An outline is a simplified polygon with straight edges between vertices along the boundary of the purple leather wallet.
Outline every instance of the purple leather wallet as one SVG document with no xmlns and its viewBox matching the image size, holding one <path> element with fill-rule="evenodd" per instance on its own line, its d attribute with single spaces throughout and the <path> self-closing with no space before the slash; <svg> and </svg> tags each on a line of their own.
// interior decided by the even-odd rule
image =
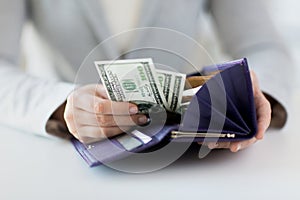
<svg viewBox="0 0 300 200">
<path fill-rule="evenodd" d="M 220 71 L 204 84 L 192 99 L 186 110 L 182 116 L 170 116 L 165 124 L 161 125 L 158 117 L 152 120 L 150 125 L 119 136 L 102 141 L 87 145 L 83 144 L 75 139 L 71 140 L 76 149 L 89 166 L 93 167 L 105 162 L 110 162 L 130 156 L 131 152 L 141 152 L 167 141 L 183 142 L 218 141 L 238 141 L 248 139 L 254 137 L 257 131 L 256 111 L 254 102 L 251 78 L 246 58 L 242 59 L 204 68 L 201 75 L 207 75 L 214 71 Z M 189 76 L 200 75 L 199 73 L 187 75 Z M 160 126 L 156 125 L 155 119 Z"/>
</svg>

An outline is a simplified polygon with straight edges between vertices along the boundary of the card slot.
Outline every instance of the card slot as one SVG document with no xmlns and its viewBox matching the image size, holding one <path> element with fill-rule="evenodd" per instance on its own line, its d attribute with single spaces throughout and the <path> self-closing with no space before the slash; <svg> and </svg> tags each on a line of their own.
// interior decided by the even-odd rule
<svg viewBox="0 0 300 200">
<path fill-rule="evenodd" d="M 213 91 L 223 92 L 219 89 L 223 86 L 226 92 L 226 99 L 230 105 L 227 106 L 233 109 L 227 109 L 229 118 L 236 122 L 242 127 L 254 133 L 256 132 L 256 118 L 255 107 L 253 97 L 252 84 L 249 71 L 247 67 L 247 63 L 245 59 L 242 61 L 237 62 L 233 62 L 229 69 L 228 66 L 221 67 L 223 71 L 218 75 L 214 77 L 205 84 L 210 86 L 210 88 L 214 88 Z"/>
<path fill-rule="evenodd" d="M 243 120 L 243 121 L 252 132 L 256 132 L 256 115 L 254 101 L 253 97 L 252 84 L 249 71 L 247 67 L 246 59 L 242 61 L 244 62 L 237 63 L 233 66 L 225 70 L 220 73 L 226 92 L 226 95 L 230 97 L 231 102 L 234 106 Z"/>
<path fill-rule="evenodd" d="M 230 130 L 242 133 L 245 135 L 248 134 L 248 130 L 246 130 L 228 118 L 213 107 L 212 108 L 210 103 L 205 102 L 205 98 L 207 100 L 208 95 L 207 88 L 203 87 L 192 100 L 185 113 L 180 127 L 180 131 L 189 131 L 196 132 L 199 130 L 206 130 L 209 132 L 215 130 L 224 130 L 222 129 Z M 213 113 L 214 119 L 210 119 Z"/>
<path fill-rule="evenodd" d="M 230 96 L 227 95 L 227 102 L 232 106 L 230 107 L 234 110 L 233 111 L 227 110 L 227 115 L 231 120 L 237 122 L 238 120 L 238 124 L 242 127 L 249 132 L 251 131 L 247 124 L 246 123 L 243 119 L 240 113 L 237 108 L 233 103 L 230 97 Z"/>
<path fill-rule="evenodd" d="M 222 115 L 224 114 L 218 111 L 218 110 L 213 107 L 211 107 L 214 111 L 215 112 L 219 114 L 220 115 L 225 117 L 225 122 L 223 130 L 226 130 L 228 123 L 238 128 L 240 130 L 236 131 L 231 129 L 227 129 L 234 132 L 239 133 L 243 135 L 247 135 L 250 131 L 248 127 L 246 129 L 235 122 L 227 116 L 227 112 L 226 111 L 226 115 Z M 204 101 L 202 103 L 207 105 L 205 106 L 209 106 L 209 104 L 208 104 Z M 228 111 L 228 110 L 229 109 L 225 110 Z M 228 105 L 227 106 L 228 108 Z"/>
<path fill-rule="evenodd" d="M 131 136 L 127 134 L 122 134 L 124 135 L 121 135 L 117 137 L 116 136 L 116 140 L 120 143 L 119 144 L 123 145 L 121 146 L 128 151 L 131 151 L 136 148 L 141 146 L 142 144 L 143 146 L 143 142 L 142 142 L 134 137 Z"/>
</svg>

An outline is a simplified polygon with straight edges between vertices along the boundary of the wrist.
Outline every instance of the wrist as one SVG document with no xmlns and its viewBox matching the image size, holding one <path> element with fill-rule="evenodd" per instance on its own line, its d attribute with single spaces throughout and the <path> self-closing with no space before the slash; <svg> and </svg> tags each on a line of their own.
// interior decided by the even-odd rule
<svg viewBox="0 0 300 200">
<path fill-rule="evenodd" d="M 279 128 L 279 129 L 283 127 L 286 123 L 287 119 L 287 112 L 283 105 L 273 97 L 265 92 L 263 93 L 266 98 L 270 103 L 272 112 L 271 119 L 270 127 L 275 128 Z"/>
<path fill-rule="evenodd" d="M 50 120 L 53 120 L 61 122 L 61 123 L 67 127 L 66 124 L 65 120 L 64 119 L 64 114 L 66 103 L 65 101 L 64 103 L 57 108 L 53 113 L 50 118 Z"/>
<path fill-rule="evenodd" d="M 68 130 L 66 123 L 64 119 L 64 114 L 66 103 L 67 102 L 65 102 L 56 109 L 51 116 L 47 122 L 46 126 L 46 130 L 49 134 L 63 138 L 69 139 L 72 136 Z"/>
</svg>

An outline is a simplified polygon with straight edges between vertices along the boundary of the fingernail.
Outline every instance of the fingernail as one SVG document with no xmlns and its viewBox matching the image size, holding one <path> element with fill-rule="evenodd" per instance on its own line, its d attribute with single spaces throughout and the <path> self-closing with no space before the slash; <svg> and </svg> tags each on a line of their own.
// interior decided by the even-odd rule
<svg viewBox="0 0 300 200">
<path fill-rule="evenodd" d="M 130 107 L 129 112 L 130 110 L 130 114 L 136 114 L 138 111 L 137 107 L 133 106 L 135 107 Z"/>
<path fill-rule="evenodd" d="M 263 134 L 257 134 L 256 137 L 257 140 L 262 140 L 264 136 Z"/>
<path fill-rule="evenodd" d="M 142 124 L 146 123 L 148 120 L 149 119 L 145 116 L 141 116 L 143 117 L 139 117 L 138 120 L 139 123 Z"/>
<path fill-rule="evenodd" d="M 236 151 L 239 151 L 241 148 L 241 144 L 238 144 L 237 149 L 236 147 Z"/>
</svg>

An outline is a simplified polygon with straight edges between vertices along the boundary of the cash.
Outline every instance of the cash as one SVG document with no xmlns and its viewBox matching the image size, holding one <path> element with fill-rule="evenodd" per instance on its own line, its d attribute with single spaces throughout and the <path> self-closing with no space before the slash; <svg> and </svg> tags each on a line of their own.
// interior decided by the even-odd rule
<svg viewBox="0 0 300 200">
<path fill-rule="evenodd" d="M 146 102 L 163 105 L 167 109 L 169 110 L 169 106 L 162 91 L 162 89 L 158 82 L 156 71 L 152 59 L 132 59 L 128 60 L 104 61 L 96 61 L 95 64 L 101 79 L 102 83 L 106 89 L 108 95 L 111 100 L 116 101 Z"/>
<path fill-rule="evenodd" d="M 171 111 L 175 111 L 180 107 L 181 103 L 183 90 L 184 90 L 186 75 L 184 74 L 179 73 L 170 71 L 162 70 L 156 70 L 158 78 L 159 83 L 163 90 L 163 92 L 168 103 Z"/>
<path fill-rule="evenodd" d="M 159 104 L 164 106 L 168 110 L 174 112 L 181 106 L 182 95 L 185 85 L 186 75 L 180 73 L 169 71 L 156 69 L 153 62 L 149 57 L 144 59 L 134 59 L 110 61 L 96 61 L 95 64 L 103 84 L 110 99 L 114 101 L 127 101 L 139 103 L 142 102 L 147 102 L 150 104 Z"/>
</svg>

